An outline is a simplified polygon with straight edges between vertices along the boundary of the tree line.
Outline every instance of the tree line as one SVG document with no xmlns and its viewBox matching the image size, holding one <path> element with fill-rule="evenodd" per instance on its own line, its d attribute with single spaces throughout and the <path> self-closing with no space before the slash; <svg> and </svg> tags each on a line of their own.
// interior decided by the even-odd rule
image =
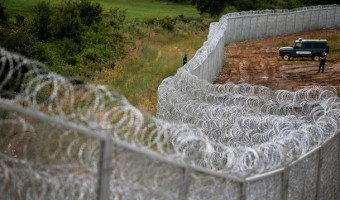
<svg viewBox="0 0 340 200">
<path fill-rule="evenodd" d="M 122 29 L 126 16 L 126 11 L 118 8 L 112 8 L 108 11 L 104 13 L 101 5 L 90 0 L 64 0 L 57 4 L 52 6 L 50 2 L 45 0 L 40 0 L 34 7 L 31 15 L 27 17 L 20 15 L 10 16 L 3 3 L 0 3 L 0 46 L 9 50 L 40 61 L 51 66 L 76 66 L 72 70 L 83 73 L 87 76 L 91 77 L 88 70 L 82 66 L 86 65 L 92 68 L 96 68 L 100 69 L 103 65 L 114 67 L 115 61 L 125 55 L 124 47 L 126 42 Z M 63 70 L 60 67 L 56 70 Z"/>
<path fill-rule="evenodd" d="M 196 7 L 200 14 L 208 13 L 212 16 L 217 16 L 224 13 L 232 11 L 236 12 L 239 11 L 257 10 L 272 9 L 291 9 L 299 7 L 318 5 L 331 4 L 336 4 L 340 2 L 337 0 L 168 0 L 177 3 L 190 3 Z"/>
</svg>

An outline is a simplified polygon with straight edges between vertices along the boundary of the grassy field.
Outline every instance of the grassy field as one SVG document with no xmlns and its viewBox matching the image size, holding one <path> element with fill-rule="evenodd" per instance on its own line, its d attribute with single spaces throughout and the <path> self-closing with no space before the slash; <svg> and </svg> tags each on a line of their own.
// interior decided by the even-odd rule
<svg viewBox="0 0 340 200">
<path fill-rule="evenodd" d="M 200 48 L 205 40 L 207 32 L 203 31 L 201 33 L 184 35 L 168 32 L 164 32 L 157 34 L 153 34 L 150 38 L 146 38 L 137 42 L 135 47 L 130 52 L 127 58 L 117 63 L 117 66 L 112 70 L 104 70 L 101 72 L 97 71 L 93 82 L 97 84 L 107 84 L 112 86 L 126 97 L 130 102 L 141 110 L 147 112 L 154 114 L 156 113 L 157 99 L 157 88 L 164 78 L 174 75 L 178 68 L 182 66 L 182 58 L 185 52 L 188 53 L 188 60 L 192 57 L 198 48 Z"/>
<path fill-rule="evenodd" d="M 105 10 L 111 7 L 117 7 L 127 10 L 127 17 L 129 21 L 135 18 L 140 19 L 144 19 L 153 17 L 157 17 L 161 18 L 166 16 L 173 17 L 182 14 L 185 16 L 199 17 L 199 14 L 195 7 L 190 5 L 180 4 L 176 4 L 165 1 L 155 0 L 92 0 L 93 2 L 97 2 L 101 4 Z M 29 16 L 31 12 L 33 7 L 37 4 L 38 0 L 6 0 L 4 4 L 8 12 L 12 15 L 20 15 Z M 50 0 L 51 4 L 56 4 L 62 0 Z"/>
</svg>

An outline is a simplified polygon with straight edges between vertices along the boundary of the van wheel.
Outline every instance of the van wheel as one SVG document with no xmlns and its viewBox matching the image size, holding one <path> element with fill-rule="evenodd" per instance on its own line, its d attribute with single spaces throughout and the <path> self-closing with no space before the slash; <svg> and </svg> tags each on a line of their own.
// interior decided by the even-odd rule
<svg viewBox="0 0 340 200">
<path fill-rule="evenodd" d="M 320 61 L 320 56 L 321 55 L 315 54 L 312 56 L 312 60 L 316 61 Z"/>
<path fill-rule="evenodd" d="M 286 61 L 290 60 L 290 54 L 286 53 L 282 55 L 282 59 Z"/>
</svg>

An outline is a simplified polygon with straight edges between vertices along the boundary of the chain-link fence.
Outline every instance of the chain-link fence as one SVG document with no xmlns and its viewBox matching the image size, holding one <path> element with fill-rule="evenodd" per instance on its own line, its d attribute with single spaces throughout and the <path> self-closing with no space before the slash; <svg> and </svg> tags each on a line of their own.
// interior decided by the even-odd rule
<svg viewBox="0 0 340 200">
<path fill-rule="evenodd" d="M 252 199 L 319 199 L 336 200 L 339 189 L 339 134 L 340 100 L 335 90 L 314 88 L 297 92 L 281 91 L 273 91 L 266 87 L 243 84 L 213 85 L 203 81 L 204 77 L 193 76 L 186 65 L 174 77 L 166 79 L 159 88 L 160 93 L 158 116 L 173 122 L 168 122 L 141 112 L 129 104 L 127 100 L 107 87 L 79 83 L 50 72 L 41 64 L 0 48 L 0 183 L 0 199 L 167 199 L 233 199 L 237 200 Z M 216 41 L 223 49 L 224 43 L 220 43 L 219 35 L 226 39 L 225 31 L 213 28 L 225 25 L 211 24 L 208 40 L 204 45 L 209 45 L 209 41 Z M 209 54 L 211 61 L 204 62 L 205 57 L 199 57 L 206 67 L 214 68 L 214 58 L 222 66 L 224 52 Z M 331 7 L 313 7 L 314 10 L 327 8 L 339 11 L 338 5 Z M 221 21 L 228 22 L 228 17 L 224 16 Z M 197 61 L 193 60 L 198 66 L 202 65 Z"/>
</svg>

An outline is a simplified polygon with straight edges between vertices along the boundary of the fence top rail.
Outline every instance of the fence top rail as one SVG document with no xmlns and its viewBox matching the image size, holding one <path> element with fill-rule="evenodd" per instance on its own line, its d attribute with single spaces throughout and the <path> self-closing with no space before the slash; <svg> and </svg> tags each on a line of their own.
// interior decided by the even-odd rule
<svg viewBox="0 0 340 200">
<path fill-rule="evenodd" d="M 270 177 L 278 174 L 283 172 L 286 169 L 284 168 L 278 168 L 280 169 L 276 169 L 271 171 L 256 175 L 248 177 L 244 180 L 247 182 L 253 182 L 264 179 L 268 177 Z"/>
<path fill-rule="evenodd" d="M 31 117 L 42 122 L 56 126 L 65 128 L 70 129 L 88 136 L 97 138 L 101 140 L 106 140 L 108 139 L 108 135 L 100 132 L 95 133 L 84 126 L 80 124 L 71 123 L 64 120 L 46 115 L 46 114 L 39 111 L 33 110 L 29 108 L 24 108 L 8 100 L 0 98 L 0 108 L 4 110 L 13 111 L 29 117 Z"/>
<path fill-rule="evenodd" d="M 322 5 L 316 6 L 304 7 L 292 9 L 281 9 L 273 10 L 269 9 L 263 10 L 258 10 L 252 11 L 254 10 L 238 12 L 225 14 L 224 17 L 228 17 L 230 18 L 244 16 L 254 16 L 259 15 L 278 14 L 282 14 L 293 13 L 309 11 L 322 10 L 327 10 L 335 8 L 340 7 L 340 5 L 338 4 L 332 4 L 328 5 Z"/>
</svg>

